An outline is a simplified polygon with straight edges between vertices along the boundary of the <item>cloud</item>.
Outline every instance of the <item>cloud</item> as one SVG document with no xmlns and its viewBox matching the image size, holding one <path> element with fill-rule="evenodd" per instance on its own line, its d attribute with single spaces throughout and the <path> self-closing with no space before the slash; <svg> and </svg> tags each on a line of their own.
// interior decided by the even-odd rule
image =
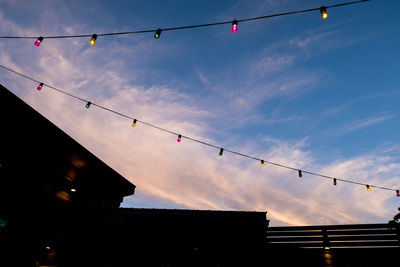
<svg viewBox="0 0 400 267">
<path fill-rule="evenodd" d="M 373 94 L 359 97 L 345 103 L 341 105 L 329 108 L 323 112 L 323 115 L 327 115 L 328 116 L 337 114 L 343 111 L 348 109 L 352 106 L 360 102 L 376 99 L 380 98 L 391 97 L 400 93 L 400 90 L 395 90 L 389 91 L 378 93 L 380 94 Z"/>
<path fill-rule="evenodd" d="M 343 127 L 342 133 L 346 133 L 364 128 L 369 127 L 373 125 L 381 123 L 394 117 L 394 115 L 384 115 L 386 116 L 370 117 L 359 120 L 353 121 L 347 124 Z"/>
<path fill-rule="evenodd" d="M 289 67 L 291 65 L 292 65 L 295 60 L 295 56 L 291 55 L 282 55 L 276 54 L 271 56 L 267 56 L 258 61 L 254 63 L 252 67 L 253 71 L 254 71 L 258 72 L 260 76 L 277 72 Z"/>
</svg>

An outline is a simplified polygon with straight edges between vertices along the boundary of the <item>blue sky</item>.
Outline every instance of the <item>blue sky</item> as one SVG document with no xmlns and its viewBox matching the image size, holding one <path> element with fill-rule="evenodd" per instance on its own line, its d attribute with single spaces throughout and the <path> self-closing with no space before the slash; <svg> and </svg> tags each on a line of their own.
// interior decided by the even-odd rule
<svg viewBox="0 0 400 267">
<path fill-rule="evenodd" d="M 399 66 L 400 19 L 397 15 L 400 3 L 394 0 L 374 1 L 328 10 L 329 18 L 323 21 L 317 12 L 301 14 L 239 24 L 239 31 L 234 35 L 228 25 L 197 29 L 163 32 L 157 41 L 151 33 L 125 36 L 99 37 L 93 47 L 89 45 L 89 38 L 60 40 L 46 38 L 39 48 L 33 46 L 33 40 L 0 39 L 0 63 L 41 81 L 150 123 L 227 148 L 275 162 L 336 177 L 394 188 L 400 188 L 400 122 L 398 103 L 400 99 Z M 331 181 L 306 175 L 300 180 L 295 172 L 268 165 L 261 169 L 258 162 L 226 153 L 220 158 L 217 150 L 184 140 L 178 145 L 175 137 L 139 124 L 133 129 L 130 121 L 93 107 L 87 111 L 80 102 L 44 88 L 40 93 L 36 91 L 36 84 L 0 69 L 1 83 L 15 93 L 109 165 L 137 186 L 137 194 L 124 200 L 123 207 L 140 207 L 267 211 L 272 225 L 290 225 L 385 222 L 395 214 L 400 201 L 393 192 L 374 189 L 369 193 L 361 186 L 340 183 L 334 188 Z M 259 0 L 247 1 L 71 1 L 0 1 L 0 35 L 54 35 L 87 34 L 160 28 L 231 20 L 335 4 L 342 1 Z"/>
</svg>

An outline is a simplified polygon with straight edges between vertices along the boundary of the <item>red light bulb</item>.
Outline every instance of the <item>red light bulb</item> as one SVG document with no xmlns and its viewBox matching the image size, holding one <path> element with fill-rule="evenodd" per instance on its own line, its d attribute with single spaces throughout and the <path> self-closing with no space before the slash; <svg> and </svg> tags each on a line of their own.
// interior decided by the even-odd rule
<svg viewBox="0 0 400 267">
<path fill-rule="evenodd" d="M 40 36 L 35 42 L 34 45 L 37 47 L 39 47 L 42 41 L 43 41 L 43 37 Z"/>
<path fill-rule="evenodd" d="M 37 88 L 38 91 L 40 91 L 44 85 L 43 83 L 40 83 Z"/>
<path fill-rule="evenodd" d="M 235 33 L 238 31 L 238 21 L 236 20 L 235 19 L 232 23 L 232 32 Z"/>
</svg>

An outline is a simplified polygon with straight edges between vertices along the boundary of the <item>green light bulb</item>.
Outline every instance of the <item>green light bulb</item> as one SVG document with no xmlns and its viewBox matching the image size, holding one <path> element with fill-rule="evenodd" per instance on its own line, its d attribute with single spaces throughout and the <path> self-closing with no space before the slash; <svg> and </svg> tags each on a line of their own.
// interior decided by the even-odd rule
<svg viewBox="0 0 400 267">
<path fill-rule="evenodd" d="M 157 29 L 157 30 L 154 34 L 154 38 L 157 39 L 159 39 L 161 34 L 162 29 L 161 31 L 161 29 Z"/>
</svg>

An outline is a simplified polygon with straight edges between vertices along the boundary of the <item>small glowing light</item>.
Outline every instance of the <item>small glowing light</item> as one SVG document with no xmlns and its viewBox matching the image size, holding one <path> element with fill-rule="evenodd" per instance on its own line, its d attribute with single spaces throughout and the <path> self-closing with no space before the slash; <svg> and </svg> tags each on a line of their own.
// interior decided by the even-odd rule
<svg viewBox="0 0 400 267">
<path fill-rule="evenodd" d="M 238 21 L 236 20 L 235 19 L 232 23 L 232 32 L 235 33 L 238 31 Z"/>
<path fill-rule="evenodd" d="M 90 108 L 91 104 L 90 100 L 89 103 L 88 101 L 85 107 L 88 108 L 86 109 Z"/>
<path fill-rule="evenodd" d="M 399 197 L 400 197 L 400 193 L 399 190 L 396 190 L 396 196 Z"/>
<path fill-rule="evenodd" d="M 178 135 L 177 142 L 181 142 L 181 140 L 182 136 L 180 135 Z"/>
<path fill-rule="evenodd" d="M 301 179 L 302 175 L 302 171 L 300 170 L 298 170 L 298 175 Z"/>
<path fill-rule="evenodd" d="M 336 187 L 337 183 L 337 179 L 335 177 L 333 180 L 333 185 L 335 185 Z"/>
<path fill-rule="evenodd" d="M 40 83 L 37 88 L 38 91 L 40 91 L 44 85 L 43 83 Z"/>
<path fill-rule="evenodd" d="M 95 34 L 93 34 L 91 39 L 90 42 L 91 45 L 94 45 L 97 38 L 97 35 Z"/>
<path fill-rule="evenodd" d="M 49 250 L 52 248 L 48 246 L 47 247 L 46 245 L 46 249 Z"/>
<path fill-rule="evenodd" d="M 261 160 L 261 167 L 264 167 L 265 165 L 265 164 L 264 160 Z"/>
<path fill-rule="evenodd" d="M 330 247 L 324 247 L 325 250 L 330 250 Z"/>
<path fill-rule="evenodd" d="M 76 192 L 76 189 L 72 188 L 71 187 L 71 192 Z"/>
<path fill-rule="evenodd" d="M 135 127 L 136 126 L 137 120 L 135 118 L 132 123 L 132 127 Z"/>
<path fill-rule="evenodd" d="M 154 32 L 154 37 L 155 39 L 159 39 L 162 31 L 161 29 L 157 29 L 155 33 Z"/>
<path fill-rule="evenodd" d="M 328 16 L 328 14 L 325 6 L 322 6 L 320 9 L 321 17 L 322 19 L 326 19 Z"/>
<path fill-rule="evenodd" d="M 366 188 L 366 189 L 368 192 L 372 190 L 371 189 L 369 185 L 367 183 Z"/>
<path fill-rule="evenodd" d="M 219 154 L 219 156 L 222 156 L 223 154 L 224 149 L 222 148 L 221 147 Z"/>
<path fill-rule="evenodd" d="M 7 221 L 7 220 L 0 218 L 0 228 L 5 228 L 6 227 L 8 222 Z"/>
<path fill-rule="evenodd" d="M 35 42 L 34 45 L 37 47 L 39 47 L 42 41 L 43 41 L 43 37 L 40 36 Z"/>
</svg>

